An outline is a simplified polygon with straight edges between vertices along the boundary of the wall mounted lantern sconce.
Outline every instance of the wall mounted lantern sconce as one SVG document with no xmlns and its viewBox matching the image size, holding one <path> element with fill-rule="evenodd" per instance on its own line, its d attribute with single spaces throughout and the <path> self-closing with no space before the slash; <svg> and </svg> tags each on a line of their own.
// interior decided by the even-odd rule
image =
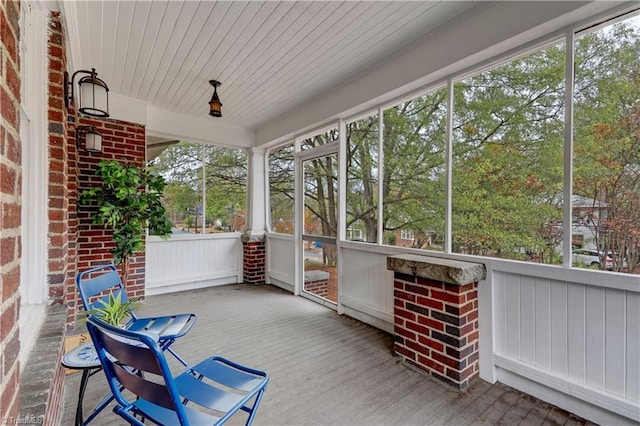
<svg viewBox="0 0 640 426">
<path fill-rule="evenodd" d="M 216 80 L 210 80 L 209 82 L 214 88 L 214 92 L 210 101 L 209 102 L 210 110 L 209 115 L 216 117 L 222 117 L 221 109 L 222 105 L 219 98 L 217 94 L 217 87 L 221 86 L 220 82 Z"/>
<path fill-rule="evenodd" d="M 94 67 L 91 71 L 81 70 L 74 72 L 70 82 L 68 72 L 64 73 L 64 92 L 65 107 L 68 108 L 70 103 L 74 101 L 74 87 L 75 79 L 78 74 L 87 74 L 78 80 L 78 111 L 86 115 L 104 118 L 109 117 L 108 86 L 104 81 L 98 78 Z"/>
<path fill-rule="evenodd" d="M 84 147 L 86 151 L 99 153 L 102 152 L 102 146 L 103 138 L 101 133 L 97 131 L 96 126 L 77 126 L 76 129 L 76 147 L 79 149 L 82 135 L 84 135 Z"/>
</svg>

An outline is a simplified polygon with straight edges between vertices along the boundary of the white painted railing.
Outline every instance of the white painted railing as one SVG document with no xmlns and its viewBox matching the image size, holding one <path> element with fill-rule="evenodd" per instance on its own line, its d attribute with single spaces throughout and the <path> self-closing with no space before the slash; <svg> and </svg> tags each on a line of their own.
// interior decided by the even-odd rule
<svg viewBox="0 0 640 426">
<path fill-rule="evenodd" d="M 152 295 L 240 282 L 243 280 L 242 261 L 242 244 L 240 239 L 241 233 L 224 233 L 216 234 L 192 235 L 194 234 L 174 235 L 166 240 L 152 236 L 147 238 L 146 253 L 146 295 Z"/>
<path fill-rule="evenodd" d="M 492 311 L 491 327 L 480 327 L 481 344 L 486 346 L 481 354 L 482 376 L 505 383 L 594 421 L 605 424 L 621 424 L 630 420 L 640 423 L 640 280 L 639 276 L 495 261 L 489 263 L 491 269 L 486 282 L 480 283 L 481 319 L 489 320 Z M 493 347 L 489 369 L 486 349 L 489 345 Z"/>
<path fill-rule="evenodd" d="M 295 281 L 295 239 L 293 235 L 273 233 L 268 233 L 266 241 L 267 262 L 266 269 L 267 282 L 287 290 L 293 293 Z"/>
<path fill-rule="evenodd" d="M 387 250 L 383 247 L 360 244 L 346 243 L 340 248 L 341 262 L 341 278 L 339 286 L 339 311 L 390 333 L 393 333 L 393 312 L 394 308 L 393 295 L 393 272 L 386 270 L 387 259 L 389 255 L 398 254 L 393 250 Z"/>
</svg>

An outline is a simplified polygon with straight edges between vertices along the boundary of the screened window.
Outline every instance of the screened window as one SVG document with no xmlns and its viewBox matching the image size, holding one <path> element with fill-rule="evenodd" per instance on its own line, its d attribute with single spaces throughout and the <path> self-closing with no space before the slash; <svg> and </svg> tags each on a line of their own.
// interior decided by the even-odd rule
<svg viewBox="0 0 640 426">
<path fill-rule="evenodd" d="M 378 115 L 376 114 L 346 124 L 347 152 L 347 181 L 346 185 L 347 215 L 346 226 L 360 232 L 347 232 L 347 239 L 360 241 L 377 242 L 377 231 L 378 223 L 377 219 L 378 189 Z"/>
<path fill-rule="evenodd" d="M 302 150 L 310 149 L 331 143 L 338 142 L 339 138 L 339 133 L 337 128 L 336 128 L 302 139 L 300 146 Z"/>
<path fill-rule="evenodd" d="M 290 144 L 271 151 L 268 156 L 270 200 L 271 227 L 274 232 L 289 234 L 293 234 L 295 229 L 294 212 L 294 145 Z"/>
<path fill-rule="evenodd" d="M 384 244 L 400 245 L 397 236 L 398 232 L 411 232 L 414 247 L 440 251 L 444 249 L 445 173 L 444 175 L 446 138 L 446 89 L 442 89 L 397 105 L 384 111 L 383 124 L 384 169 L 383 188 L 384 202 L 383 206 Z"/>
<path fill-rule="evenodd" d="M 382 130 L 378 114 L 346 122 L 346 200 L 344 224 L 348 240 L 443 251 L 450 248 L 450 252 L 549 264 L 569 264 L 562 256 L 569 253 L 575 266 L 575 249 L 594 251 L 601 261 L 585 264 L 621 272 L 640 273 L 640 67 L 640 16 L 620 17 L 577 33 L 573 47 L 560 41 L 470 75 L 450 81 L 453 93 L 441 88 L 382 110 Z M 567 51 L 575 58 L 573 113 L 573 158 L 565 158 L 567 115 Z M 302 150 L 338 141 L 338 133 L 335 129 L 301 140 Z M 335 223 L 334 217 L 321 217 L 308 206 L 304 216 L 316 216 L 315 220 Z M 572 195 L 564 188 L 565 170 L 573 172 Z M 564 209 L 571 207 L 568 223 L 563 223 Z M 447 115 L 452 117 L 448 134 Z M 319 196 L 318 205 L 327 200 Z"/>
<path fill-rule="evenodd" d="M 592 250 L 603 260 L 607 254 L 613 262 L 598 261 L 599 268 L 625 272 L 637 269 L 640 258 L 640 17 L 636 16 L 616 23 L 595 28 L 577 35 L 575 45 L 574 142 L 574 213 L 579 212 L 580 220 L 574 224 L 572 231 L 574 241 L 579 234 L 583 238 L 582 247 Z M 574 263 L 582 266 L 586 262 L 577 262 L 574 255 Z"/>
<path fill-rule="evenodd" d="M 174 233 L 208 233 L 241 231 L 245 225 L 246 205 L 247 158 L 243 150 L 183 142 L 165 149 L 150 165 L 167 180 L 163 202 L 173 226 Z"/>
<path fill-rule="evenodd" d="M 563 146 L 564 142 L 564 74 L 565 51 L 563 45 L 555 45 L 466 79 L 455 84 L 453 113 L 454 117 L 453 142 L 452 247 L 454 252 L 548 263 L 560 263 L 558 248 L 561 242 Z"/>
</svg>

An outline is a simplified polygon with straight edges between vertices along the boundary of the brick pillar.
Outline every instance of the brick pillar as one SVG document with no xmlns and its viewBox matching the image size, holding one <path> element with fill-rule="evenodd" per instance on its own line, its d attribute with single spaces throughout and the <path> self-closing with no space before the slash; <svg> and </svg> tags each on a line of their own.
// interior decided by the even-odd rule
<svg viewBox="0 0 640 426">
<path fill-rule="evenodd" d="M 20 296 L 19 292 L 21 249 L 21 213 L 22 169 L 20 129 L 20 60 L 18 51 L 20 32 L 19 27 L 20 3 L 3 1 L 0 5 L 0 197 L 0 358 L 0 421 L 18 417 L 20 409 L 19 392 L 20 374 L 19 355 L 20 349 L 19 328 Z"/>
<path fill-rule="evenodd" d="M 243 247 L 243 280 L 245 284 L 261 284 L 265 282 L 266 245 L 266 239 L 264 235 L 258 236 L 253 236 L 245 234 L 241 236 Z"/>
<path fill-rule="evenodd" d="M 406 362 L 423 370 L 432 376 L 460 390 L 464 389 L 479 375 L 478 328 L 478 281 L 485 278 L 486 273 L 484 265 L 418 256 L 406 255 L 388 258 L 388 269 L 394 270 L 394 353 Z"/>
<path fill-rule="evenodd" d="M 47 47 L 49 75 L 48 87 L 49 91 L 48 108 L 49 151 L 48 184 L 48 193 L 49 197 L 48 214 L 49 223 L 48 234 L 48 297 L 55 303 L 63 303 L 68 269 L 70 265 L 68 261 L 68 228 L 69 224 L 68 209 L 69 197 L 67 184 L 68 180 L 68 150 L 67 113 L 64 105 L 63 92 L 63 74 L 66 67 L 66 57 L 64 43 L 64 36 L 59 12 L 51 12 L 49 23 L 48 43 Z"/>
</svg>

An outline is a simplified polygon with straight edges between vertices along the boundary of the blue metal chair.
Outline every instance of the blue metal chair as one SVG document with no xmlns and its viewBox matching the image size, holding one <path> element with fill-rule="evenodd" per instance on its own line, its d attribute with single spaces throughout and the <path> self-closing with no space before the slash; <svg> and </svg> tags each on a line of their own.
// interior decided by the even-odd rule
<svg viewBox="0 0 640 426">
<path fill-rule="evenodd" d="M 267 373 L 242 366 L 218 356 L 210 357 L 191 367 L 187 367 L 182 373 L 174 377 L 170 370 L 157 336 L 151 333 L 132 331 L 112 326 L 91 315 L 86 323 L 111 390 L 117 403 L 113 411 L 132 425 L 143 425 L 146 419 L 160 425 L 221 425 L 240 410 L 249 413 L 246 426 L 252 423 L 269 379 Z M 123 395 L 123 388 L 130 391 Z"/>
<path fill-rule="evenodd" d="M 85 311 L 101 306 L 98 301 L 107 299 L 111 293 L 117 298 L 119 293 L 121 302 L 125 303 L 128 299 L 116 267 L 112 263 L 79 273 L 76 277 L 76 282 Z M 187 363 L 174 351 L 170 347 L 177 339 L 187 334 L 196 322 L 196 315 L 191 313 L 174 315 L 141 318 L 132 313 L 132 318 L 124 327 L 132 331 L 145 331 L 153 333 L 159 336 L 160 348 L 168 351 L 186 367 Z"/>
</svg>

